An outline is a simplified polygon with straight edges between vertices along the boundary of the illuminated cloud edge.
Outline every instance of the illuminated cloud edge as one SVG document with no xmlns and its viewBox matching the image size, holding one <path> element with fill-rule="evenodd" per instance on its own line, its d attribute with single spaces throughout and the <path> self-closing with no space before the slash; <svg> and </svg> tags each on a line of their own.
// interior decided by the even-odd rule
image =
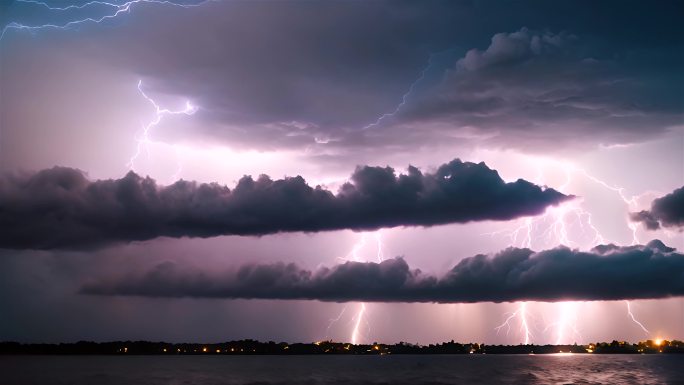
<svg viewBox="0 0 684 385">
<path fill-rule="evenodd" d="M 314 271 L 304 269 L 293 263 L 248 264 L 222 272 L 191 269 L 166 261 L 141 274 L 89 282 L 80 288 L 81 294 L 181 298 L 179 297 L 247 299 L 310 300 L 328 301 L 473 303 L 479 302 L 540 301 L 549 302 L 575 300 L 584 301 L 664 298 L 684 295 L 684 255 L 666 246 L 658 239 L 644 245 L 630 246 L 600 245 L 587 252 L 575 250 L 562 246 L 538 252 L 528 249 L 508 248 L 490 256 L 480 254 L 463 260 L 441 277 L 426 274 L 417 269 L 411 269 L 403 258 L 388 259 L 382 262 L 348 262 L 331 267 L 323 267 Z"/>
<path fill-rule="evenodd" d="M 630 219 L 635 222 L 642 222 L 647 229 L 652 230 L 656 230 L 661 227 L 678 227 L 684 230 L 684 186 L 683 186 L 664 196 L 656 199 L 652 202 L 650 210 L 643 210 L 638 212 L 630 213 Z"/>
<path fill-rule="evenodd" d="M 141 241 L 161 237 L 211 237 L 225 235 L 259 236 L 283 232 L 316 232 L 346 229 L 365 230 L 403 226 L 426 226 L 487 220 L 505 220 L 540 214 L 547 208 L 572 198 L 553 189 L 541 187 L 521 179 L 510 183 L 504 182 L 497 172 L 480 163 L 463 162 L 457 159 L 439 167 L 434 173 L 424 173 L 410 165 L 406 174 L 397 175 L 391 167 L 358 167 L 336 194 L 320 186 L 312 187 L 300 176 L 274 180 L 263 174 L 255 180 L 249 176 L 242 177 L 233 189 L 214 183 L 209 184 L 181 181 L 162 187 L 149 177 L 143 178 L 132 172 L 120 179 L 91 181 L 79 170 L 57 167 L 32 174 L 14 174 L 0 178 L 0 248 L 21 249 L 74 249 L 100 247 L 119 242 Z"/>
</svg>

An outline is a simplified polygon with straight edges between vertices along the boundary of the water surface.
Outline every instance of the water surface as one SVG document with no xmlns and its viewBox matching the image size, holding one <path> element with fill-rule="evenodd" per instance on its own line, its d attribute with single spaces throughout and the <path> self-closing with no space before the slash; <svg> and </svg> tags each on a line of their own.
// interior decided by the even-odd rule
<svg viewBox="0 0 684 385">
<path fill-rule="evenodd" d="M 446 384 L 469 383 L 524 384 L 684 384 L 684 355 L 417 355 L 391 355 L 387 356 L 0 356 L 0 384 L 73 384 L 77 385 L 112 384 L 297 384 Z"/>
</svg>

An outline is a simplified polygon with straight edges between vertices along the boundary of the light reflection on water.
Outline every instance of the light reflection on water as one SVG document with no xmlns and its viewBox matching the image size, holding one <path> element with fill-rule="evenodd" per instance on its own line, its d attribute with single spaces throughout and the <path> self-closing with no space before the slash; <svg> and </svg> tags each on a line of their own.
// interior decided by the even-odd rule
<svg viewBox="0 0 684 385">
<path fill-rule="evenodd" d="M 0 356 L 0 377 L 3 384 L 235 384 L 428 384 L 480 383 L 515 384 L 684 384 L 684 355 L 600 355 L 561 354 L 557 355 L 430 355 L 360 356 L 98 356 Z"/>
</svg>

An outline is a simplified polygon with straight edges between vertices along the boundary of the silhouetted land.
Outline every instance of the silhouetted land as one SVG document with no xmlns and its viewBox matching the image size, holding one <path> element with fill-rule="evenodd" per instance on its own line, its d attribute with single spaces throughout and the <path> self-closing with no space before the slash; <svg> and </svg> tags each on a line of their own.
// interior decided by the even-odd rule
<svg viewBox="0 0 684 385">
<path fill-rule="evenodd" d="M 355 344 L 326 341 L 311 343 L 289 343 L 262 342 L 251 340 L 241 340 L 228 342 L 211 344 L 185 343 L 172 343 L 141 341 L 92 342 L 82 341 L 75 343 L 45 344 L 23 344 L 15 342 L 0 342 L 0 354 L 92 355 L 231 355 L 307 355 L 326 354 L 373 355 L 396 354 L 549 354 L 565 353 L 586 354 L 633 354 L 684 353 L 684 341 L 648 340 L 633 344 L 622 341 L 602 342 L 585 345 L 489 345 L 474 343 L 457 343 L 452 341 L 439 344 L 419 345 L 402 342 L 395 344 Z"/>
</svg>

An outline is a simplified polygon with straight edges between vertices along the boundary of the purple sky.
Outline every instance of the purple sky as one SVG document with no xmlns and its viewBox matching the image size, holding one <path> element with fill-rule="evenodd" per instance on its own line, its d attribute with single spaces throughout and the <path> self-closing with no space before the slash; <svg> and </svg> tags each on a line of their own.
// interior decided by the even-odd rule
<svg viewBox="0 0 684 385">
<path fill-rule="evenodd" d="M 681 2 L 399 2 L 289 2 L 177 1 L 161 4 L 150 0 L 103 2 L 16 0 L 1 8 L 5 27 L 0 38 L 0 228 L 0 339 L 36 342 L 132 339 L 209 342 L 244 338 L 293 341 L 336 340 L 428 343 L 449 340 L 495 343 L 559 343 L 684 337 L 684 191 L 684 83 Z"/>
</svg>

